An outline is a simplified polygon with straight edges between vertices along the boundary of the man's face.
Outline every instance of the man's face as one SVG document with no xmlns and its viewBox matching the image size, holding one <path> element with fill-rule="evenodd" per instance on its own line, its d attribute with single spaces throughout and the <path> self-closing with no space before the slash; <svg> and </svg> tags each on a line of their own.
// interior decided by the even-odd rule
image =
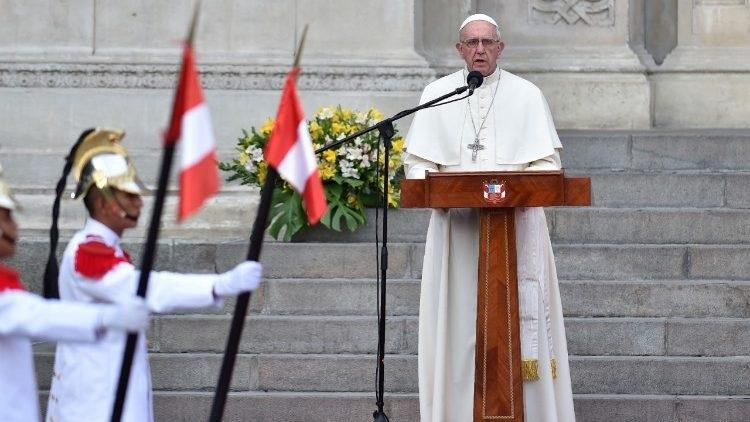
<svg viewBox="0 0 750 422">
<path fill-rule="evenodd" d="M 497 28 L 489 22 L 483 21 L 474 21 L 467 24 L 460 32 L 459 37 L 459 41 L 456 45 L 456 49 L 461 57 L 465 62 L 469 71 L 476 70 L 482 73 L 483 76 L 488 76 L 494 72 L 497 66 L 497 61 L 504 48 L 504 43 L 499 40 L 497 34 Z"/>
<path fill-rule="evenodd" d="M 103 195 L 97 198 L 98 203 L 101 208 L 99 215 L 100 221 L 117 233 L 121 234 L 123 230 L 136 227 L 143 203 L 142 199 L 140 195 L 112 189 L 113 198 L 110 200 L 105 199 Z"/>
<path fill-rule="evenodd" d="M 15 254 L 17 234 L 17 225 L 13 218 L 10 210 L 4 208 L 0 208 L 0 257 L 9 257 Z"/>
</svg>

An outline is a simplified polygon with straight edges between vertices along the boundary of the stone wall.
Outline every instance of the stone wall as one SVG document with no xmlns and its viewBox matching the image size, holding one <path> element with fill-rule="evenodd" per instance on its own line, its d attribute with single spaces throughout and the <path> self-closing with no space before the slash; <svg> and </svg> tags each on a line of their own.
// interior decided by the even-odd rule
<svg viewBox="0 0 750 422">
<path fill-rule="evenodd" d="M 366 2 L 346 0 L 204 1 L 197 43 L 200 66 L 222 151 L 229 151 L 240 130 L 274 115 L 282 80 L 305 22 L 311 26 L 303 60 L 304 71 L 299 82 L 308 114 L 320 105 L 337 104 L 361 108 L 373 105 L 391 113 L 415 103 L 423 85 L 461 65 L 454 50 L 457 26 L 467 14 L 479 10 L 498 17 L 508 46 L 502 59 L 504 67 L 537 83 L 547 95 L 559 129 L 644 129 L 654 127 L 748 127 L 750 89 L 750 1 L 742 0 L 387 0 Z M 129 146 L 146 150 L 158 147 L 158 133 L 167 120 L 180 48 L 192 10 L 193 0 L 0 0 L 0 145 L 4 153 L 38 147 L 51 154 L 64 150 L 82 129 L 96 124 L 127 127 Z"/>
</svg>

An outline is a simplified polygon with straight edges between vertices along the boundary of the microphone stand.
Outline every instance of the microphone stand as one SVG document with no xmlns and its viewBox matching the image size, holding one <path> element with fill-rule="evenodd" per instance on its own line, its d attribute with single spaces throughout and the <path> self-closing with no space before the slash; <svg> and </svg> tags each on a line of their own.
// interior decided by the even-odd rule
<svg viewBox="0 0 750 422">
<path fill-rule="evenodd" d="M 371 131 L 378 130 L 384 145 L 384 159 L 383 198 L 382 207 L 383 211 L 382 242 L 380 253 L 380 278 L 382 285 L 380 292 L 380 304 L 378 319 L 378 343 L 377 354 L 378 374 L 376 398 L 377 409 L 373 414 L 374 422 L 388 422 L 389 420 L 383 409 L 384 403 L 384 360 L 385 338 L 386 304 L 386 294 L 388 259 L 387 236 L 388 206 L 389 160 L 392 147 L 392 138 L 395 132 L 393 122 L 427 108 L 434 107 L 460 100 L 472 95 L 474 87 L 464 86 L 456 89 L 452 92 L 415 107 L 402 111 L 391 117 L 383 120 L 378 123 L 332 143 L 319 149 L 314 153 L 319 154 L 327 150 L 335 148 Z M 468 95 L 454 100 L 443 103 L 440 102 L 460 93 L 470 90 Z"/>
</svg>

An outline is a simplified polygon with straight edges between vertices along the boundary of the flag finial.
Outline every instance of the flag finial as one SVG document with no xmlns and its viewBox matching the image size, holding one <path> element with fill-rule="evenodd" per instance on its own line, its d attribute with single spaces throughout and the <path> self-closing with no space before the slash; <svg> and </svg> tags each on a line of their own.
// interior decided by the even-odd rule
<svg viewBox="0 0 750 422">
<path fill-rule="evenodd" d="M 191 22 L 187 38 L 187 44 L 191 46 L 193 45 L 196 29 L 198 21 L 201 4 L 201 0 L 198 0 L 195 5 L 194 11 Z"/>
<path fill-rule="evenodd" d="M 293 68 L 294 68 L 298 67 L 300 62 L 303 49 L 306 37 L 307 32 L 309 27 L 309 24 L 305 24 L 300 40 L 297 50 L 296 50 L 294 59 Z"/>
</svg>

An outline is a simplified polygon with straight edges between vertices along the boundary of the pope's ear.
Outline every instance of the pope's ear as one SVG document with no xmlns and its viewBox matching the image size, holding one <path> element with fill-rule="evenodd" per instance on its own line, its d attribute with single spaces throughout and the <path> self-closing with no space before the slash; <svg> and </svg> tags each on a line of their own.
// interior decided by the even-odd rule
<svg viewBox="0 0 750 422">
<path fill-rule="evenodd" d="M 463 58 L 463 56 L 461 48 L 461 43 L 459 42 L 458 41 L 455 45 L 456 51 L 458 52 L 459 56 Z"/>
<path fill-rule="evenodd" d="M 498 56 L 500 56 L 504 50 L 505 46 L 505 43 L 501 41 L 500 41 L 498 45 Z"/>
</svg>

